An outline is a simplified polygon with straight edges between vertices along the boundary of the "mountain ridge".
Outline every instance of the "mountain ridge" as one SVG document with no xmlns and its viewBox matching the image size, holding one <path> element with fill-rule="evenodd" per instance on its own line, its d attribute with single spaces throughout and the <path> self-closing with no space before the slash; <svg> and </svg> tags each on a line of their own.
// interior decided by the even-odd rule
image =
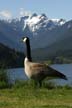
<svg viewBox="0 0 72 108">
<path fill-rule="evenodd" d="M 41 33 L 42 34 L 46 35 L 44 34 L 46 31 L 46 34 L 49 30 L 49 32 L 53 30 L 52 29 L 56 28 L 57 27 L 62 26 L 65 22 L 65 20 L 63 19 L 53 19 L 53 20 L 48 18 L 45 14 L 38 15 L 35 13 L 30 16 L 24 16 L 19 19 L 15 18 L 17 19 L 7 20 L 9 21 L 4 20 L 0 20 L 0 30 L 5 36 L 5 37 L 11 41 L 10 43 L 6 42 L 5 41 L 6 45 L 7 45 L 11 47 L 12 48 L 14 48 L 18 50 L 22 49 L 20 50 L 24 49 L 23 48 L 20 42 L 19 41 L 22 36 L 26 35 L 30 37 L 32 41 L 37 41 L 36 40 L 38 36 L 38 39 L 40 35 L 41 37 Z M 42 44 L 36 47 L 40 47 L 42 46 L 43 48 Z M 36 44 L 34 47 L 35 49 Z M 33 42 L 35 43 L 37 42 Z M 20 46 L 20 49 L 19 48 Z"/>
<path fill-rule="evenodd" d="M 54 47 L 55 49 L 58 44 L 62 44 L 61 46 L 59 45 L 61 48 L 64 47 L 64 44 L 61 43 L 65 42 L 66 44 L 67 40 L 68 40 L 68 44 L 72 37 L 71 35 L 72 33 L 72 20 L 68 21 L 65 21 L 65 20 L 61 18 L 62 19 L 50 19 L 44 14 L 38 15 L 35 13 L 30 16 L 24 16 L 19 19 L 13 19 L 8 21 L 4 20 L 0 20 L 0 43 L 1 43 L 11 48 L 16 50 L 17 51 L 21 51 L 21 52 L 25 51 L 25 47 L 20 41 L 23 36 L 28 36 L 30 38 L 30 42 L 32 51 L 36 49 L 47 48 L 49 52 L 50 52 L 48 48 L 53 49 L 52 46 L 56 46 Z M 66 39 L 66 42 L 65 41 Z M 58 48 L 59 50 L 59 47 Z"/>
</svg>

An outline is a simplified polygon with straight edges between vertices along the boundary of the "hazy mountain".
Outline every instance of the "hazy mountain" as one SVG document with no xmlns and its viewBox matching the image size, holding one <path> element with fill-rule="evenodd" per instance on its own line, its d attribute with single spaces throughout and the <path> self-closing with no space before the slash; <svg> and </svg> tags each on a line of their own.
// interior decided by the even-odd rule
<svg viewBox="0 0 72 108">
<path fill-rule="evenodd" d="M 10 23 L 6 21 L 2 20 L 0 20 L 0 42 L 4 44 L 5 45 L 10 46 L 8 47 L 13 48 L 19 50 L 21 47 L 19 40 L 20 33 L 19 32 L 14 30 L 14 28 L 12 28 Z"/>
<path fill-rule="evenodd" d="M 25 36 L 29 36 L 31 40 L 31 47 L 34 48 L 39 48 L 44 47 L 52 43 L 54 42 L 52 41 L 55 41 L 58 36 L 53 36 L 54 32 L 55 34 L 55 29 L 59 28 L 61 26 L 65 23 L 65 20 L 61 19 L 50 19 L 44 14 L 38 15 L 35 13 L 31 16 L 26 16 L 22 17 L 19 19 L 15 18 L 17 19 L 13 19 L 8 21 L 4 20 L 0 20 L 0 42 L 5 43 L 3 44 L 10 46 L 8 47 L 14 48 L 18 50 L 23 50 L 24 46 L 23 48 L 23 44 L 21 44 L 19 40 L 21 39 L 21 37 Z"/>
<path fill-rule="evenodd" d="M 72 57 L 72 27 L 71 27 L 68 29 L 69 26 L 68 23 L 63 26 L 66 26 L 64 27 L 63 27 L 63 31 L 65 31 L 64 34 L 62 32 L 61 38 L 58 40 L 57 40 L 52 44 L 46 47 L 33 50 L 32 53 L 33 58 L 36 59 L 38 58 L 40 60 L 47 60 L 45 59 L 52 57 L 50 58 L 60 56 L 64 56 L 70 58 L 68 57 Z M 72 23 L 71 20 L 69 23 Z"/>
<path fill-rule="evenodd" d="M 28 36 L 30 38 L 32 51 L 33 56 L 40 56 L 40 58 L 43 54 L 43 57 L 48 57 L 48 55 L 56 55 L 57 52 L 64 51 L 64 50 L 67 51 L 69 50 L 70 52 L 72 49 L 72 40 L 71 42 L 72 38 L 72 20 L 68 21 L 66 21 L 63 19 L 50 19 L 44 14 L 38 15 L 35 13 L 30 16 L 24 16 L 19 19 L 15 18 L 17 19 L 12 19 L 7 21 L 5 20 L 0 20 L 0 43 L 2 43 L 7 46 L 11 48 L 15 49 L 19 51 L 24 51 L 24 46 L 20 41 L 20 39 L 24 36 Z"/>
</svg>

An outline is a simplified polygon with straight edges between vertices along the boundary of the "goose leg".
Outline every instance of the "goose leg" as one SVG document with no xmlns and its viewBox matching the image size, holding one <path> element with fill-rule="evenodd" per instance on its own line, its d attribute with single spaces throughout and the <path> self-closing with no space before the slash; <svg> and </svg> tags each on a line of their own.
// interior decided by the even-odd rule
<svg viewBox="0 0 72 108">
<path fill-rule="evenodd" d="M 42 81 L 39 81 L 39 87 L 42 87 Z"/>
<path fill-rule="evenodd" d="M 41 88 L 39 87 L 42 87 L 42 81 L 38 81 L 34 80 L 34 85 L 35 89 L 37 87 Z"/>
</svg>

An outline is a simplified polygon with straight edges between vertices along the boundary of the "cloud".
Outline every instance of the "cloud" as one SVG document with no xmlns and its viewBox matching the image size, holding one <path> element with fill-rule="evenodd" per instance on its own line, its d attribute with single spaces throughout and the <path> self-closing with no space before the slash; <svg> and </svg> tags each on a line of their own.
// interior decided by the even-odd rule
<svg viewBox="0 0 72 108">
<path fill-rule="evenodd" d="M 24 16 L 31 15 L 31 12 L 29 11 L 25 11 L 24 8 L 20 8 L 20 14 L 19 12 L 20 16 Z"/>
<path fill-rule="evenodd" d="M 9 12 L 11 11 L 5 10 L 1 11 L 0 12 L 0 16 L 5 18 L 10 19 L 12 16 L 13 15 Z"/>
</svg>

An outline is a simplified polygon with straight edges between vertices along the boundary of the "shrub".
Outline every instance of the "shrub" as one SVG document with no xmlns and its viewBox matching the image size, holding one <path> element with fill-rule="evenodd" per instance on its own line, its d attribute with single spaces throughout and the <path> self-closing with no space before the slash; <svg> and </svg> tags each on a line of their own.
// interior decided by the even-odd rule
<svg viewBox="0 0 72 108">
<path fill-rule="evenodd" d="M 3 88 L 9 87 L 8 86 L 8 79 L 6 69 L 5 71 L 2 67 L 0 70 L 0 89 Z"/>
</svg>

